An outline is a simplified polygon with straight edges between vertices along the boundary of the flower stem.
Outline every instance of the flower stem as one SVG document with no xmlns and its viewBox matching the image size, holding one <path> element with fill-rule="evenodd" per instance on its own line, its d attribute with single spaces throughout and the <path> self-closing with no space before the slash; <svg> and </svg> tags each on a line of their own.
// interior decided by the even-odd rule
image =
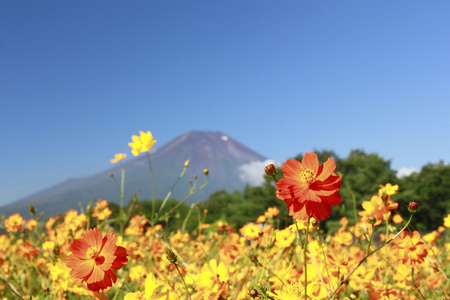
<svg viewBox="0 0 450 300">
<path fill-rule="evenodd" d="M 179 181 L 184 175 L 187 169 L 187 166 L 185 166 L 181 173 L 180 172 L 179 176 L 172 186 L 168 193 L 167 194 L 161 205 L 159 209 L 158 214 L 160 214 L 166 203 L 170 197 L 174 189 Z"/>
<path fill-rule="evenodd" d="M 267 247 L 267 250 L 263 266 L 263 269 L 262 269 L 260 277 L 258 281 L 259 282 L 261 283 L 262 278 L 265 271 L 265 270 L 267 263 L 268 257 L 271 247 Z"/>
<path fill-rule="evenodd" d="M 367 256 L 370 252 L 370 250 L 373 239 L 374 233 L 374 224 L 372 224 L 372 231 L 370 237 L 368 246 L 366 254 Z"/>
<path fill-rule="evenodd" d="M 307 300 L 308 296 L 307 295 L 307 256 L 308 238 L 309 230 L 311 215 L 309 215 L 307 222 L 307 226 L 305 234 L 305 241 L 303 254 L 304 262 L 305 285 L 304 283 L 305 292 L 304 294 L 305 296 L 305 300 Z"/>
<path fill-rule="evenodd" d="M 124 189 L 125 171 L 123 166 L 121 162 L 120 164 L 121 166 L 121 177 L 120 194 L 119 193 L 120 200 L 120 207 L 119 216 L 120 222 L 119 220 L 120 234 L 123 236 L 124 227 L 125 223 L 124 213 L 123 209 L 124 203 L 123 204 L 124 196 Z"/>
<path fill-rule="evenodd" d="M 148 160 L 150 173 L 151 178 L 152 190 L 152 221 L 154 221 L 155 215 L 155 206 L 156 202 L 155 189 L 154 174 L 152 166 L 150 156 L 150 154 L 147 150 L 146 155 Z"/>
<path fill-rule="evenodd" d="M 388 251 L 388 247 L 386 247 L 385 250 L 385 271 L 384 273 L 385 287 L 387 291 L 387 284 L 388 278 L 387 271 Z M 388 219 L 389 219 L 387 206 L 387 202 L 384 203 L 385 206 L 386 222 L 386 234 L 385 241 L 387 241 L 389 236 L 389 224 Z"/>
<path fill-rule="evenodd" d="M 187 286 L 183 276 L 177 264 L 174 264 L 181 278 L 183 284 L 186 290 L 187 294 L 187 298 L 190 299 L 191 299 L 191 294 L 190 296 L 189 290 Z"/>
</svg>

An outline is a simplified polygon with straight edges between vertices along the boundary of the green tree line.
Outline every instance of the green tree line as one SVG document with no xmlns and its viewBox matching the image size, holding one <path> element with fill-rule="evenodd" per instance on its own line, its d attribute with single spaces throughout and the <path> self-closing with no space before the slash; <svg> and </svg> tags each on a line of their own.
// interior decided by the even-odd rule
<svg viewBox="0 0 450 300">
<path fill-rule="evenodd" d="M 353 225 L 359 218 L 354 209 L 355 205 L 358 212 L 362 210 L 361 202 L 370 200 L 373 195 L 377 195 L 380 184 L 384 185 L 388 183 L 399 185 L 399 193 L 392 196 L 392 200 L 399 203 L 398 213 L 404 217 L 410 216 L 406 205 L 412 201 L 419 203 L 420 211 L 414 215 L 414 225 L 417 230 L 425 231 L 434 229 L 441 225 L 444 217 L 449 213 L 450 201 L 450 166 L 442 162 L 426 164 L 420 171 L 398 179 L 396 171 L 391 168 L 391 161 L 384 158 L 374 153 L 366 153 L 362 150 L 355 149 L 345 158 L 338 157 L 335 152 L 329 150 L 313 151 L 318 155 L 320 163 L 324 163 L 329 156 L 335 160 L 337 167 L 335 171 L 343 177 L 340 193 L 344 199 L 338 207 L 332 206 L 332 214 L 321 227 L 329 232 L 339 227 L 338 220 L 345 215 Z M 253 222 L 270 207 L 276 207 L 281 211 L 277 218 L 282 228 L 293 223 L 288 214 L 285 202 L 276 198 L 276 187 L 274 179 L 266 176 L 263 185 L 255 187 L 248 186 L 242 191 L 228 192 L 224 190 L 219 190 L 212 194 L 204 203 L 193 206 L 186 204 L 181 205 L 175 213 L 161 223 L 170 231 L 182 228 L 187 231 L 195 230 L 200 219 L 204 222 L 213 224 L 219 220 L 226 222 L 236 229 L 249 222 Z M 143 201 L 138 204 L 138 212 L 146 215 L 150 210 L 149 201 Z M 166 204 L 164 211 L 168 211 L 178 203 L 175 199 Z M 280 167 L 277 171 L 277 180 L 283 176 Z M 301 160 L 303 155 L 298 155 L 294 159 Z"/>
</svg>

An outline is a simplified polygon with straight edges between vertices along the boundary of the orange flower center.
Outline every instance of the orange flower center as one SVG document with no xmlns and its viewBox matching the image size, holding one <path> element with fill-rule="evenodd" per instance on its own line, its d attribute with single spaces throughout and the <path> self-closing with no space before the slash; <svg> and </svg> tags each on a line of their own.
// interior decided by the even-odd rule
<svg viewBox="0 0 450 300">
<path fill-rule="evenodd" d="M 87 256 L 91 259 L 95 260 L 96 264 L 99 265 L 103 264 L 105 260 L 105 257 L 103 256 L 99 256 L 97 252 L 94 247 L 89 247 L 87 251 Z"/>
<path fill-rule="evenodd" d="M 98 254 L 95 249 L 94 247 L 89 247 L 91 248 L 88 248 L 87 252 L 87 256 L 92 259 L 96 259 L 98 255 Z"/>
<path fill-rule="evenodd" d="M 307 169 L 301 173 L 300 176 L 300 180 L 305 183 L 309 183 L 313 182 L 315 178 L 315 174 L 313 170 L 309 169 Z"/>
</svg>

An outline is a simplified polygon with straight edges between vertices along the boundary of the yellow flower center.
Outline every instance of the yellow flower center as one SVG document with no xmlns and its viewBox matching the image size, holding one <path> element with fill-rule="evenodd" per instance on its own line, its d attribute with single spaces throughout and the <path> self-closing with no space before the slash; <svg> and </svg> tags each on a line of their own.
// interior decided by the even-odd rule
<svg viewBox="0 0 450 300">
<path fill-rule="evenodd" d="M 301 173 L 300 176 L 300 180 L 305 183 L 309 183 L 313 182 L 315 178 L 315 174 L 313 170 L 309 169 L 307 169 Z"/>
<path fill-rule="evenodd" d="M 92 259 L 96 259 L 98 255 L 98 254 L 95 249 L 94 247 L 89 247 L 91 248 L 88 248 L 87 252 L 87 256 Z"/>
</svg>

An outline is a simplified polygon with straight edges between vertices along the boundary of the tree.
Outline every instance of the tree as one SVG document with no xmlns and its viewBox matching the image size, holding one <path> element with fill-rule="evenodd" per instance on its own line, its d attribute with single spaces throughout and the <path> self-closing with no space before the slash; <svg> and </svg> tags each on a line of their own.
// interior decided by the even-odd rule
<svg viewBox="0 0 450 300">
<path fill-rule="evenodd" d="M 449 213 L 450 201 L 450 165 L 447 165 L 442 161 L 436 164 L 428 164 L 423 167 L 419 173 L 414 173 L 406 177 L 400 179 L 400 183 L 401 191 L 398 196 L 400 204 L 399 209 L 403 215 L 410 215 L 406 207 L 409 202 L 414 201 L 419 203 L 419 210 L 414 216 L 414 226 L 419 230 L 428 230 L 436 228 L 443 223 L 443 218 Z"/>
</svg>

